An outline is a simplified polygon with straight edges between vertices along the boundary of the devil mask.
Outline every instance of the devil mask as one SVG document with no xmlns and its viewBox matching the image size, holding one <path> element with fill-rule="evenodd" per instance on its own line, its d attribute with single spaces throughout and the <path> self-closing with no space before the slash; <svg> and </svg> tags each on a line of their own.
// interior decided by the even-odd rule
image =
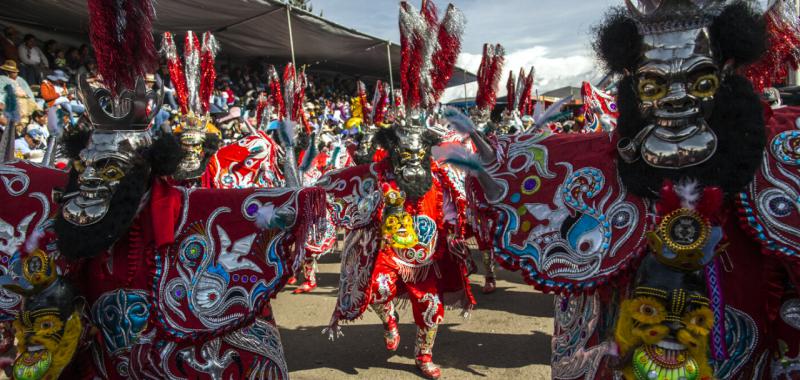
<svg viewBox="0 0 800 380">
<path fill-rule="evenodd" d="M 153 175 L 170 175 L 174 172 L 182 155 L 177 141 L 171 136 L 164 137 L 153 143 L 147 128 L 153 115 L 147 109 L 158 109 L 161 95 L 146 91 L 142 80 L 138 80 L 135 92 L 127 90 L 114 98 L 107 89 L 91 89 L 83 76 L 79 82 L 79 89 L 87 109 L 86 115 L 82 122 L 83 130 L 71 131 L 65 134 L 66 150 L 72 154 L 73 169 L 70 174 L 70 180 L 60 200 L 62 205 L 54 226 L 58 237 L 59 250 L 66 256 L 71 258 L 93 256 L 105 250 L 126 231 L 135 217 L 149 187 Z"/>
<path fill-rule="evenodd" d="M 379 131 L 376 136 L 378 143 L 388 151 L 392 166 L 393 173 L 398 186 L 406 195 L 410 199 L 418 199 L 427 193 L 431 188 L 433 181 L 431 169 L 431 147 L 439 143 L 439 138 L 435 133 L 424 126 L 425 119 L 421 117 L 409 117 L 401 121 L 397 121 L 392 128 Z"/>
<path fill-rule="evenodd" d="M 742 1 L 725 6 L 723 1 L 665 0 L 656 2 L 641 2 L 627 1 L 628 10 L 615 9 L 608 15 L 605 23 L 599 27 L 595 48 L 609 70 L 622 75 L 619 85 L 618 102 L 620 113 L 617 131 L 620 174 L 628 189 L 642 196 L 653 196 L 664 178 L 693 177 L 708 185 L 719 185 L 727 192 L 736 192 L 749 182 L 759 162 L 764 144 L 763 118 L 759 99 L 746 79 L 736 74 L 735 69 L 756 60 L 764 50 L 764 26 L 757 14 Z"/>
</svg>

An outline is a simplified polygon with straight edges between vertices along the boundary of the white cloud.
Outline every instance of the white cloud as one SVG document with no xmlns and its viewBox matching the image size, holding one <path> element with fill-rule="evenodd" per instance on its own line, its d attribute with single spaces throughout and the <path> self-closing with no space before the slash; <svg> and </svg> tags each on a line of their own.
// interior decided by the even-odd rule
<svg viewBox="0 0 800 380">
<path fill-rule="evenodd" d="M 509 71 L 513 70 L 516 76 L 522 66 L 527 72 L 532 65 L 535 69 L 534 87 L 541 93 L 565 86 L 579 86 L 582 81 L 587 80 L 592 82 L 600 79 L 603 74 L 600 70 L 594 57 L 582 51 L 577 51 L 573 54 L 564 56 L 553 56 L 547 46 L 534 46 L 529 48 L 520 49 L 506 54 L 504 74 L 501 80 L 499 96 L 505 96 L 505 85 Z M 477 72 L 481 59 L 481 54 L 462 53 L 459 57 L 457 64 L 471 72 Z"/>
</svg>

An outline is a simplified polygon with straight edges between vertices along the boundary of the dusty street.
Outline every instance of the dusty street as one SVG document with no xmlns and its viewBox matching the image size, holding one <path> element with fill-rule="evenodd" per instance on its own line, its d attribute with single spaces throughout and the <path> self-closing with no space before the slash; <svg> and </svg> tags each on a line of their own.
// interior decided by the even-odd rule
<svg viewBox="0 0 800 380">
<path fill-rule="evenodd" d="M 552 314 L 552 296 L 539 293 L 523 283 L 519 275 L 499 270 L 498 291 L 488 296 L 481 294 L 483 275 L 473 275 L 471 279 L 478 304 L 468 320 L 462 319 L 457 311 L 447 311 L 436 342 L 433 360 L 443 368 L 443 379 L 503 378 L 508 379 L 549 379 L 550 335 L 553 327 Z M 385 351 L 380 322 L 375 314 L 368 312 L 361 321 L 343 326 L 344 336 L 332 342 L 320 333 L 327 324 L 334 308 L 339 267 L 339 254 L 335 253 L 323 258 L 319 266 L 318 280 L 320 285 L 312 294 L 296 295 L 290 293 L 296 286 L 290 286 L 272 302 L 275 316 L 280 328 L 288 365 L 293 379 L 340 379 L 357 377 L 367 379 L 418 379 L 413 359 L 413 342 L 415 329 L 409 308 L 400 312 L 401 345 L 395 354 Z"/>
</svg>

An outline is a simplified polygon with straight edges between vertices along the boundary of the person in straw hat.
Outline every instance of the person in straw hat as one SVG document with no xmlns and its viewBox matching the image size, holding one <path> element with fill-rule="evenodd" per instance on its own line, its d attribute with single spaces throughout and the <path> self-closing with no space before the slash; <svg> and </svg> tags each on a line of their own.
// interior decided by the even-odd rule
<svg viewBox="0 0 800 380">
<path fill-rule="evenodd" d="M 0 68 L 2 75 L 0 75 L 0 101 L 5 107 L 5 113 L 7 118 L 12 121 L 18 122 L 27 117 L 35 108 L 34 97 L 29 85 L 23 78 L 19 76 L 19 70 L 15 61 L 11 60 L 6 60 Z"/>
</svg>

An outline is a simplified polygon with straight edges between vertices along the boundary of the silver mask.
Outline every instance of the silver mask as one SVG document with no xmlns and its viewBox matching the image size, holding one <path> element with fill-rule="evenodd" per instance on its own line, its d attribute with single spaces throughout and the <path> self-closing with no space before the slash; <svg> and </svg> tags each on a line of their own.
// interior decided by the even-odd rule
<svg viewBox="0 0 800 380">
<path fill-rule="evenodd" d="M 423 135 L 426 129 L 420 122 L 421 118 L 411 116 L 404 122 L 397 126 L 394 130 L 400 145 L 396 148 L 399 154 L 399 166 L 394 168 L 395 175 L 402 177 L 407 182 L 412 183 L 423 179 L 426 174 L 425 164 L 429 164 L 424 161 L 430 148 L 423 142 Z"/>
<path fill-rule="evenodd" d="M 139 156 L 137 149 L 150 145 L 151 141 L 149 134 L 136 132 L 130 133 L 96 131 L 92 134 L 89 144 L 80 154 L 80 161 L 76 161 L 73 165 L 75 170 L 79 173 L 78 181 L 79 189 L 77 193 L 68 194 L 64 196 L 65 202 L 61 212 L 66 220 L 76 225 L 90 225 L 99 221 L 107 214 L 113 194 L 128 171 L 133 167 L 133 163 Z"/>
<path fill-rule="evenodd" d="M 108 90 L 100 88 L 95 89 L 90 87 L 83 75 L 78 84 L 80 97 L 87 109 L 86 114 L 94 129 L 87 147 L 80 152 L 80 160 L 73 163 L 74 169 L 79 173 L 78 182 L 78 191 L 63 195 L 62 215 L 66 221 L 76 225 L 90 225 L 98 222 L 108 213 L 111 200 L 120 183 L 137 161 L 145 159 L 140 154 L 141 149 L 151 145 L 152 141 L 147 129 L 154 114 L 146 109 L 160 109 L 160 93 L 147 92 L 140 77 L 137 81 L 135 91 L 124 90 L 118 97 L 113 97 Z"/>
<path fill-rule="evenodd" d="M 683 23 L 640 23 L 639 28 L 644 38 L 644 50 L 641 64 L 634 74 L 635 91 L 638 97 L 640 111 L 647 124 L 633 139 L 624 139 L 619 142 L 618 149 L 621 156 L 626 162 L 633 162 L 641 158 L 649 165 L 657 168 L 678 169 L 701 164 L 712 157 L 717 147 L 717 137 L 705 121 L 710 117 L 716 92 L 721 82 L 720 69 L 713 60 L 707 23 L 708 18 L 698 16 Z M 651 9 L 638 8 L 627 1 L 635 16 L 644 17 L 660 13 L 675 12 L 678 2 L 668 2 Z M 698 15 L 709 14 L 716 2 L 710 1 L 707 9 L 697 5 L 688 10 Z"/>
</svg>

